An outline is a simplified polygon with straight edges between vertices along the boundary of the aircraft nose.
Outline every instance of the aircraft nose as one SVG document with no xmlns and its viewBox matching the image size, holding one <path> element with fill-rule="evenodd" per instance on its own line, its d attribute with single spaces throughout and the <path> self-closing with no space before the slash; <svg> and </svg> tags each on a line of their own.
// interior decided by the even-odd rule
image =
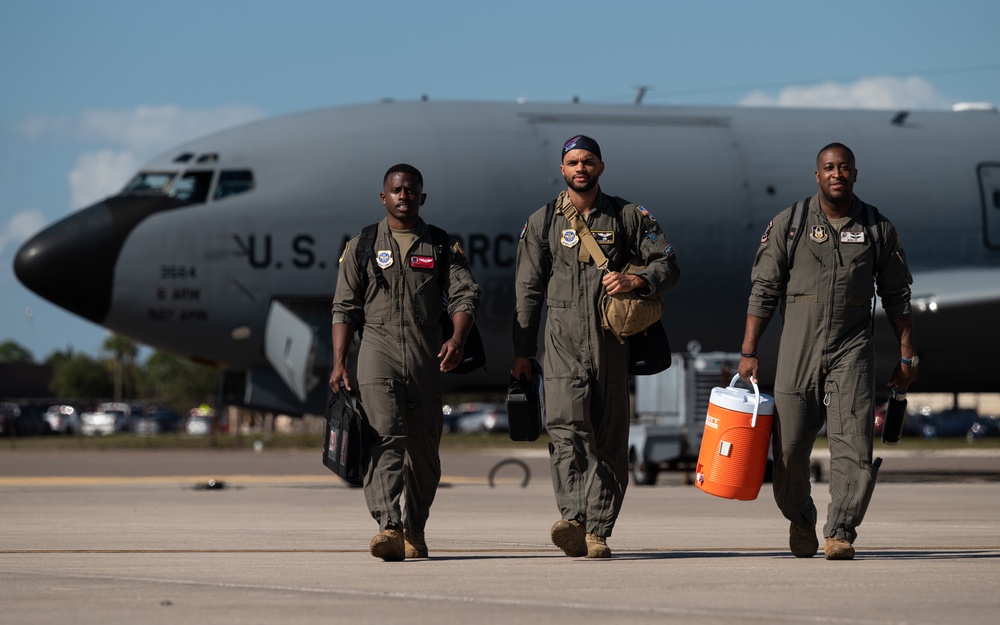
<svg viewBox="0 0 1000 625">
<path fill-rule="evenodd" d="M 25 286 L 49 301 L 86 319 L 100 324 L 106 317 L 110 303 L 114 268 L 119 249 L 112 241 L 113 234 L 112 213 L 106 203 L 100 202 L 79 211 L 48 227 L 26 242 L 18 251 L 14 260 L 14 273 Z"/>
</svg>

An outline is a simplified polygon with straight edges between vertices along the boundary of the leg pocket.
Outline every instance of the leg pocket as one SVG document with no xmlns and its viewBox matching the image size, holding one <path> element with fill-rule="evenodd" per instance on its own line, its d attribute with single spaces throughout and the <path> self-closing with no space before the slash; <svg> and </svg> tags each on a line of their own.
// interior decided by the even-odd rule
<svg viewBox="0 0 1000 625">
<path fill-rule="evenodd" d="M 871 435 L 874 423 L 872 382 L 866 366 L 859 364 L 849 370 L 842 371 L 828 378 L 825 385 L 825 398 L 828 429 L 829 434 L 866 437 Z"/>
<path fill-rule="evenodd" d="M 403 412 L 405 406 L 403 389 L 401 384 L 389 378 L 376 378 L 359 384 L 362 404 L 369 423 L 380 437 L 397 437 L 406 435 L 406 421 Z"/>
</svg>

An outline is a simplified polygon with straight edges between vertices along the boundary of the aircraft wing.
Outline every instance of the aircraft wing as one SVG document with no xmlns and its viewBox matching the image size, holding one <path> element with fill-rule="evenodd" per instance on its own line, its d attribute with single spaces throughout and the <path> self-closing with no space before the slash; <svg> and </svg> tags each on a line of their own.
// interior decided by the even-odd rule
<svg viewBox="0 0 1000 625">
<path fill-rule="evenodd" d="M 911 390 L 943 392 L 994 392 L 1000 384 L 996 370 L 1000 355 L 1000 341 L 997 326 L 1000 315 L 1000 267 L 966 267 L 914 273 L 911 299 L 915 340 L 920 358 L 920 377 L 933 382 L 933 387 L 926 388 L 919 377 Z M 888 323 L 878 322 L 875 331 L 880 334 L 876 341 L 878 349 L 880 376 L 888 374 L 898 357 L 897 341 L 890 331 Z M 884 317 L 884 312 L 879 306 L 878 315 Z"/>
</svg>

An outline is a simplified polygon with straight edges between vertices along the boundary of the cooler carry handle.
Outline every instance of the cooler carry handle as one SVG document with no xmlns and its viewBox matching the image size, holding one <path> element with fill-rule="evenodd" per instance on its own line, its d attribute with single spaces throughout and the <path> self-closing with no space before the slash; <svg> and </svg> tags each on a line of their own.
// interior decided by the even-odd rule
<svg viewBox="0 0 1000 625">
<path fill-rule="evenodd" d="M 755 427 L 756 423 L 761 399 L 758 385 L 755 380 L 750 380 L 755 394 L 755 403 L 751 423 L 751 427 Z M 737 381 L 741 380 L 741 376 L 737 373 L 732 379 L 729 385 L 730 388 L 733 388 Z"/>
</svg>

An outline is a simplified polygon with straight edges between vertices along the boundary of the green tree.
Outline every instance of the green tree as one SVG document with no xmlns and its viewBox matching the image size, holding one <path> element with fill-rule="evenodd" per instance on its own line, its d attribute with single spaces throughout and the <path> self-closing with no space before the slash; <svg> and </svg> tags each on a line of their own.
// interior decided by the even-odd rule
<svg viewBox="0 0 1000 625">
<path fill-rule="evenodd" d="M 192 407 L 203 403 L 207 398 L 215 396 L 220 382 L 221 372 L 213 368 L 177 358 L 164 352 L 156 351 L 147 360 L 142 370 L 140 382 L 140 396 L 151 399 L 169 406 L 183 415 Z"/>
<path fill-rule="evenodd" d="M 55 358 L 50 357 L 50 361 L 53 367 L 53 374 L 49 389 L 55 394 L 62 397 L 77 398 L 107 398 L 113 390 L 113 383 L 106 366 L 102 363 L 84 354 L 74 354 L 67 357 Z"/>
<path fill-rule="evenodd" d="M 0 364 L 7 364 L 24 363 L 29 364 L 34 363 L 34 357 L 30 351 L 13 340 L 7 340 L 0 344 Z"/>
<path fill-rule="evenodd" d="M 124 396 L 135 396 L 135 360 L 138 350 L 134 341 L 122 335 L 112 334 L 103 342 L 102 349 L 111 355 L 110 360 L 114 384 L 113 397 L 115 401 L 121 401 Z"/>
</svg>

